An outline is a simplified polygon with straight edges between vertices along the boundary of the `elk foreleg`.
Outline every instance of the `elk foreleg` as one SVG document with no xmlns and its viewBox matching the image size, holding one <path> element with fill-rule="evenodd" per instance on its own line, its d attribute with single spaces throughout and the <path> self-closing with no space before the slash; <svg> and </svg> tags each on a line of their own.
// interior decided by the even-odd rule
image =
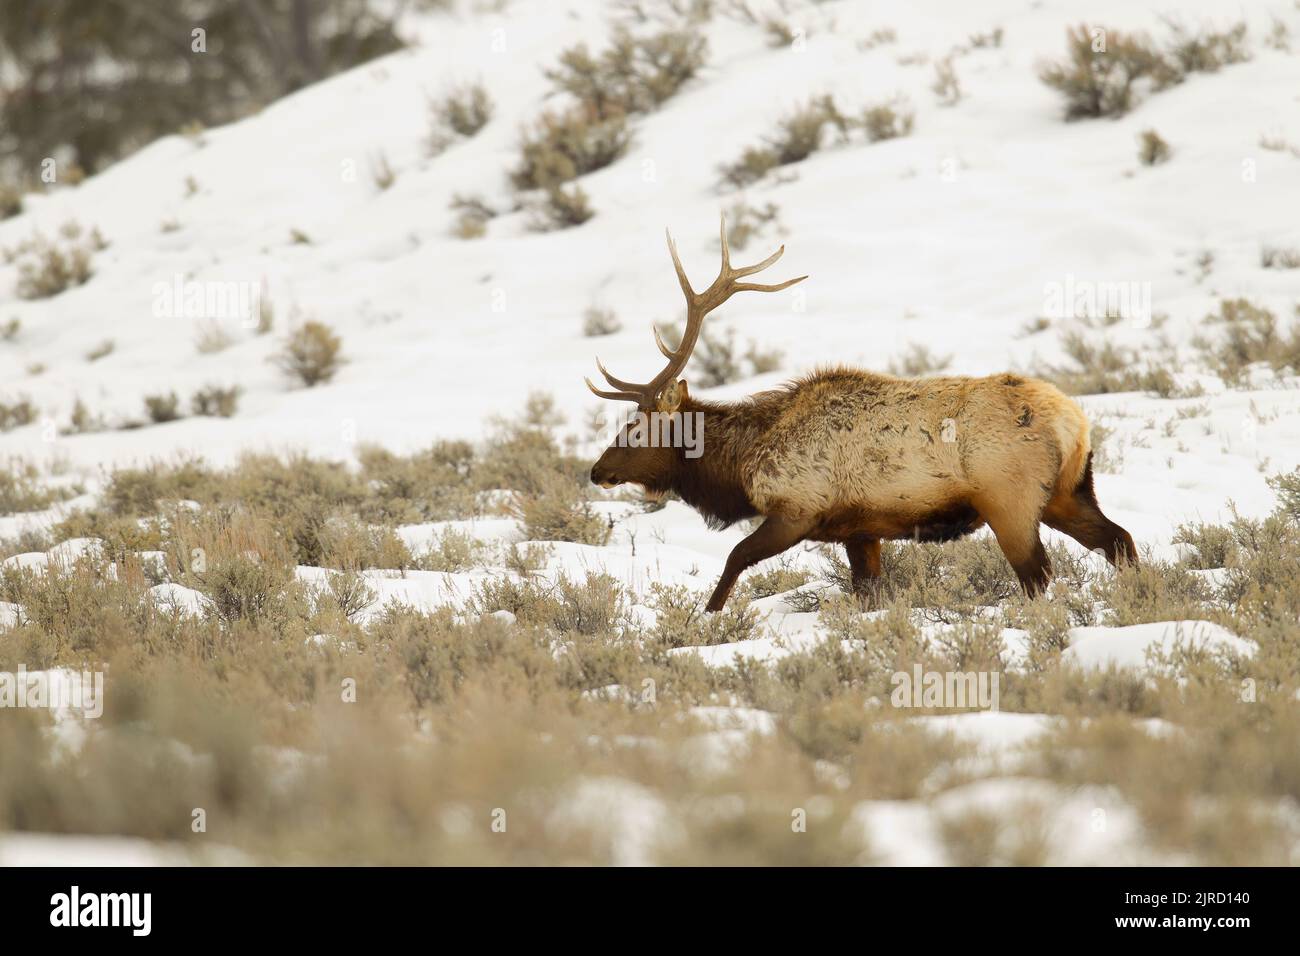
<svg viewBox="0 0 1300 956">
<path fill-rule="evenodd" d="M 854 534 L 844 541 L 845 548 L 851 572 L 851 590 L 858 595 L 868 594 L 872 585 L 882 574 L 881 559 L 881 543 L 879 539 L 865 534 Z"/>
<path fill-rule="evenodd" d="M 734 547 L 728 558 L 722 575 L 705 609 L 708 613 L 722 610 L 731 591 L 741 573 L 756 563 L 779 554 L 801 541 L 811 528 L 811 521 L 793 521 L 777 516 L 770 516 L 751 534 Z"/>
</svg>

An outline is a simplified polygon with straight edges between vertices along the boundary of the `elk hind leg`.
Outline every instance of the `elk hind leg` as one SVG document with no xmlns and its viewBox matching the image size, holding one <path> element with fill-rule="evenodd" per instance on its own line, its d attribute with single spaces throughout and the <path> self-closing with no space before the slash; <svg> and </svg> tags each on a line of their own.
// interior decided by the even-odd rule
<svg viewBox="0 0 1300 956">
<path fill-rule="evenodd" d="M 1013 502 L 1003 502 L 995 500 L 977 501 L 974 506 L 993 532 L 1001 549 L 1014 571 L 1026 595 L 1032 598 L 1044 592 L 1052 574 L 1051 564 L 1039 534 L 1039 519 L 1043 509 L 1043 503 L 1022 498 Z"/>
<path fill-rule="evenodd" d="M 722 576 L 705 608 L 709 612 L 721 611 L 733 587 L 742 572 L 758 562 L 781 553 L 801 541 L 811 528 L 811 522 L 794 521 L 778 516 L 769 516 L 755 531 L 735 546 L 728 558 Z"/>
<path fill-rule="evenodd" d="M 1101 552 L 1112 565 L 1138 564 L 1138 555 L 1132 537 L 1125 529 L 1113 522 L 1102 513 L 1096 498 L 1093 483 L 1092 458 L 1090 453 L 1083 475 L 1075 488 L 1071 491 L 1054 495 L 1043 514 L 1043 521 L 1049 526 L 1068 535 L 1090 550 Z"/>
</svg>

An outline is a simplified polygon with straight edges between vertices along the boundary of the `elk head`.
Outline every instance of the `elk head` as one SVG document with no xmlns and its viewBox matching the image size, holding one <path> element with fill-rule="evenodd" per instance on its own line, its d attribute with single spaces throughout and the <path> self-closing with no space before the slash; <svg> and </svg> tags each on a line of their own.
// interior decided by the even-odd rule
<svg viewBox="0 0 1300 956">
<path fill-rule="evenodd" d="M 678 378 L 688 361 L 699 338 L 705 316 L 740 291 L 778 292 L 803 280 L 805 275 L 772 286 L 738 281 L 775 263 L 784 253 L 784 245 L 759 264 L 737 268 L 731 268 L 724 215 L 720 226 L 721 266 L 716 280 L 700 294 L 695 292 L 688 281 L 671 235 L 666 233 L 668 247 L 687 306 L 686 328 L 678 348 L 670 349 L 654 329 L 656 345 L 668 361 L 663 370 L 647 383 L 632 383 L 613 376 L 597 358 L 598 367 L 613 391 L 599 389 L 587 378 L 588 389 L 601 398 L 635 403 L 637 411 L 592 468 L 592 482 L 608 488 L 625 483 L 641 484 L 652 495 L 669 491 L 679 458 L 680 442 L 663 438 L 683 435 L 690 426 L 681 420 L 690 407 L 687 382 Z"/>
</svg>

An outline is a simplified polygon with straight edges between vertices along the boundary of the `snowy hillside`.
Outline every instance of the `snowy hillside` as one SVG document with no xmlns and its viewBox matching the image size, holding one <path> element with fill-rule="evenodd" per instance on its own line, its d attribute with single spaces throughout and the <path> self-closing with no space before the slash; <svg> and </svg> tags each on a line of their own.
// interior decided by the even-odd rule
<svg viewBox="0 0 1300 956">
<path fill-rule="evenodd" d="M 28 197 L 24 213 L 0 223 L 0 249 L 74 222 L 103 236 L 88 282 L 46 298 L 19 297 L 19 261 L 0 262 L 0 324 L 18 322 L 0 348 L 0 402 L 30 401 L 36 419 L 0 433 L 0 457 L 33 464 L 51 482 L 79 488 L 71 500 L 0 517 L 0 539 L 41 530 L 98 501 L 112 469 L 196 457 L 225 468 L 246 451 L 297 452 L 352 465 L 365 445 L 408 454 L 444 438 L 482 439 L 495 418 L 517 418 L 532 393 L 549 393 L 580 456 L 594 460 L 609 433 L 588 427 L 593 413 L 618 414 L 584 387 L 598 357 L 616 374 L 644 380 L 661 367 L 651 323 L 681 321 L 682 303 L 662 236 L 669 226 L 697 288 L 717 271 L 717 215 L 740 204 L 780 210 L 734 257 L 749 262 L 787 245 L 771 281 L 809 274 L 791 293 L 739 297 L 711 319 L 710 333 L 734 330 L 737 346 L 780 353 L 779 367 L 707 389 L 686 368 L 693 395 L 737 398 L 829 362 L 898 369 L 916 345 L 949 360 L 945 375 L 1067 368 L 1070 333 L 1168 371 L 1170 388 L 1079 396 L 1097 430 L 1097 494 L 1108 515 L 1132 533 L 1144 555 L 1171 561 L 1188 553 L 1174 538 L 1179 525 L 1267 516 L 1278 502 L 1266 479 L 1300 466 L 1299 370 L 1256 364 L 1231 384 L 1214 372 L 1199 344 L 1222 301 L 1244 297 L 1290 326 L 1300 305 L 1300 268 L 1265 268 L 1265 249 L 1300 250 L 1300 11 L 1286 3 L 1025 0 L 786 3 L 782 19 L 799 32 L 791 45 L 774 46 L 762 24 L 718 14 L 695 26 L 709 43 L 704 68 L 661 107 L 631 118 L 632 143 L 622 158 L 577 180 L 595 215 L 577 227 L 537 233 L 510 182 L 523 130 L 564 101 L 544 75 L 578 41 L 602 50 L 615 22 L 629 22 L 625 4 L 513 0 L 495 9 L 421 14 L 411 47 L 306 89 L 231 127 L 166 137 L 82 184 Z M 1140 844 L 1135 810 L 1109 787 L 1034 780 L 1029 752 L 1048 735 L 1088 732 L 1056 713 L 1036 713 L 1027 694 L 1018 713 L 916 717 L 969 746 L 955 785 L 930 802 L 874 796 L 856 803 L 841 824 L 867 835 L 876 862 L 949 863 L 941 821 L 955 808 L 995 811 L 1020 801 L 1047 808 L 1052 862 L 1167 862 L 1181 857 Z M 1065 122 L 1062 97 L 1037 78 L 1041 64 L 1065 57 L 1067 28 L 1084 22 L 1163 37 L 1173 9 L 1193 29 L 1247 22 L 1251 58 L 1140 96 L 1126 116 Z M 623 494 L 594 492 L 597 512 L 614 526 L 608 545 L 552 542 L 544 574 L 608 573 L 629 590 L 633 620 L 653 627 L 652 584 L 707 592 L 744 528 L 713 533 L 680 501 L 649 512 Z M 820 150 L 740 190 L 721 184 L 719 168 L 772 134 L 778 121 L 825 93 L 850 114 L 903 96 L 916 116 L 910 134 L 875 142 L 827 137 Z M 1248 660 L 1257 644 L 1215 622 L 1174 619 L 1070 627 L 1065 661 L 1082 669 L 1142 668 L 1146 652 L 1172 654 L 1183 641 Z M 827 637 L 828 624 L 786 593 L 753 601 L 767 617 L 760 635 L 669 652 L 714 667 L 805 653 Z M 457 571 L 365 569 L 377 600 L 350 621 L 367 628 L 396 603 L 424 610 L 463 604 L 506 571 L 504 559 Z M 634 783 L 590 776 L 572 783 L 611 822 L 609 860 L 636 863 L 656 859 L 641 842 L 663 805 Z M 693 706 L 687 713 L 701 764 L 724 767 L 774 730 L 763 708 Z M 344 363 L 332 380 L 306 389 L 273 363 L 288 331 L 314 319 L 341 336 Z M 238 318 L 190 317 L 159 298 L 196 282 L 258 288 L 275 317 L 265 334 Z M 430 156 L 429 99 L 472 81 L 483 84 L 496 108 L 483 130 Z M 525 539 L 514 516 L 401 523 L 395 532 L 415 555 L 453 529 L 498 547 Z M 149 422 L 144 399 L 174 391 L 182 401 L 207 384 L 241 389 L 236 414 Z M 1133 315 L 1051 315 L 1059 289 L 1116 284 L 1150 297 Z M 455 234 L 454 197 L 479 196 L 498 212 L 478 239 Z M 152 601 L 197 619 L 212 599 L 176 581 L 155 585 Z M 1104 840 L 1084 840 L 1069 826 L 1101 806 L 1113 820 Z M 962 96 L 946 106 L 934 89 L 936 64 L 950 57 Z M 1171 149 L 1169 160 L 1148 166 L 1138 159 L 1142 131 L 1155 130 Z M 584 335 L 584 313 L 611 309 L 621 327 L 610 335 Z M 1000 633 L 1013 670 L 1029 653 L 1024 631 L 1007 625 Z M 45 571 L 60 562 L 40 551 L 12 554 L 6 564 Z M 0 859 L 45 854 L 42 844 L 0 842 Z M 0 631 L 27 619 L 15 601 L 0 605 Z M 320 586 L 331 572 L 302 565 L 296 579 Z M 99 425 L 69 427 L 79 403 Z M 1280 21 L 1294 48 L 1265 42 Z M 805 550 L 793 564 L 818 569 L 824 558 Z M 64 557 L 96 548 L 79 538 Z M 971 41 L 1000 27 L 998 42 Z"/>
<path fill-rule="evenodd" d="M 484 417 L 513 410 L 531 390 L 546 389 L 576 419 L 597 404 L 581 386 L 597 351 L 611 368 L 633 376 L 657 367 L 648 324 L 677 318 L 681 306 L 661 236 L 672 227 L 691 275 L 703 278 L 715 270 L 715 216 L 736 198 L 719 192 L 717 167 L 767 135 L 782 114 L 827 91 L 848 109 L 906 94 L 918 114 L 913 135 L 884 143 L 830 148 L 787 170 L 794 182 L 758 185 L 744 196 L 754 205 L 776 202 L 781 226 L 757 238 L 752 251 L 787 241 L 784 269 L 810 274 L 803 313 L 783 298 L 738 300 L 715 321 L 786 355 L 781 372 L 718 394 L 743 393 L 823 361 L 848 361 L 880 369 L 914 342 L 954 357 L 951 372 L 985 373 L 1058 356 L 1054 335 L 1018 336 L 1043 309 L 1047 282 L 1150 282 L 1153 310 L 1170 316 L 1161 332 L 1180 343 L 1220 297 L 1243 295 L 1290 312 L 1297 273 L 1259 269 L 1260 246 L 1299 243 L 1300 165 L 1291 153 L 1260 149 L 1260 135 L 1279 132 L 1300 141 L 1296 59 L 1263 47 L 1250 60 L 1152 97 L 1121 120 L 1062 124 L 1058 97 L 1034 77 L 1036 63 L 1063 55 L 1065 28 L 1079 20 L 1157 32 L 1161 3 L 920 3 L 896 17 L 862 2 L 802 6 L 789 18 L 809 33 L 803 48 L 770 49 L 761 29 L 721 17 L 705 25 L 711 56 L 700 78 L 636 126 L 628 155 L 582 180 L 597 215 L 582 227 L 541 235 L 527 232 L 524 212 L 499 216 L 479 241 L 451 237 L 453 194 L 477 194 L 505 207 L 520 128 L 548 103 L 542 71 L 578 40 L 601 48 L 612 10 L 596 4 L 511 3 L 505 15 L 432 16 L 417 46 L 283 100 L 243 123 L 204 133 L 201 144 L 170 136 L 83 185 L 30 200 L 30 213 L 0 224 L 0 247 L 74 221 L 99 229 L 110 246 L 94 257 L 94 279 L 50 300 L 21 301 L 13 294 L 14 267 L 0 268 L 0 317 L 20 319 L 24 333 L 0 350 L 5 396 L 28 395 L 43 416 L 63 424 L 77 396 L 108 418 L 139 415 L 142 395 L 217 381 L 246 389 L 239 416 L 44 442 L 39 424 L 3 435 L 3 450 L 94 463 L 138 460 L 181 448 L 220 458 L 249 443 L 345 455 L 341 421 L 354 422 L 357 441 L 411 447 L 448 434 L 473 435 Z M 339 330 L 349 364 L 329 387 L 294 391 L 266 360 L 275 343 L 235 327 L 236 345 L 216 355 L 198 354 L 195 320 L 154 316 L 155 284 L 192 280 L 265 282 L 282 329 L 294 308 Z M 481 134 L 427 159 L 428 96 L 480 79 L 498 105 Z M 935 103 L 932 63 L 967 37 L 999 26 L 1007 31 L 1000 48 L 973 50 L 955 61 L 965 97 L 950 109 Z M 1136 134 L 1151 126 L 1174 148 L 1176 160 L 1148 170 L 1136 161 Z M 609 339 L 584 340 L 580 316 L 593 303 L 615 310 L 624 328 Z M 369 169 L 381 152 L 397 174 L 391 189 L 379 191 Z M 1183 19 L 1224 16 L 1213 1 L 1178 6 Z M 1113 337 L 1138 347 L 1155 339 L 1153 331 L 1120 327 Z M 1285 414 L 1258 434 L 1260 445 L 1284 444 Z M 1193 259 L 1207 249 L 1215 255 L 1212 275 L 1198 281 Z M 898 39 L 862 52 L 859 43 L 886 26 Z M 116 349 L 94 364 L 82 357 L 108 338 Z M 1269 395 L 1263 411 L 1295 409 L 1285 396 Z M 1265 33 L 1269 11 L 1260 9 L 1251 29 Z M 1245 160 L 1256 163 L 1256 181 L 1242 182 Z M 311 245 L 292 244 L 291 229 L 306 233 Z M 1219 483 L 1212 493 L 1257 488 Z M 920 53 L 931 62 L 900 65 Z"/>
</svg>

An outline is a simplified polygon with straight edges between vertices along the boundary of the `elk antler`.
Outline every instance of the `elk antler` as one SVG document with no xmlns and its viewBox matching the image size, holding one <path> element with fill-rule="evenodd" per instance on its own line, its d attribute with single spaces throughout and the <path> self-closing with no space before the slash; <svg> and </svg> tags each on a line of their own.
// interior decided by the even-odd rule
<svg viewBox="0 0 1300 956">
<path fill-rule="evenodd" d="M 708 288 L 701 293 L 694 292 L 686 276 L 670 233 L 666 232 L 668 246 L 679 282 L 687 303 L 687 325 L 680 344 L 676 349 L 670 349 L 663 341 L 656 327 L 654 331 L 656 343 L 660 351 L 668 360 L 666 367 L 648 383 L 633 383 L 614 377 L 597 358 L 598 367 L 605 378 L 617 391 L 600 390 L 587 378 L 588 389 L 601 398 L 636 402 L 643 406 L 653 405 L 660 392 L 681 373 L 690 357 L 700 334 L 705 316 L 728 300 L 734 293 L 742 291 L 774 292 L 782 290 L 805 279 L 807 275 L 770 285 L 741 282 L 737 280 L 764 270 L 778 260 L 784 252 L 784 245 L 761 262 L 754 265 L 733 269 L 730 264 L 724 214 L 720 223 L 721 265 L 718 276 Z"/>
</svg>

